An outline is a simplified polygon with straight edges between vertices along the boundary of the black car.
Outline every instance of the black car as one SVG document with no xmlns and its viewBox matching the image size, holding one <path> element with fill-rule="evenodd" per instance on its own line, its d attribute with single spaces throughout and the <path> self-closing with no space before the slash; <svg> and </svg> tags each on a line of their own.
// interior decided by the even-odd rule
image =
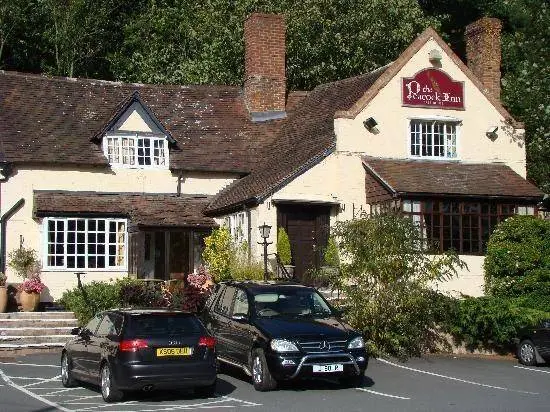
<svg viewBox="0 0 550 412">
<path fill-rule="evenodd" d="M 76 379 L 100 385 L 103 398 L 106 402 L 122 400 L 124 391 L 182 388 L 193 387 L 199 396 L 210 396 L 214 393 L 216 381 L 216 365 L 215 338 L 210 335 L 196 316 L 179 311 L 159 310 L 110 310 L 96 315 L 85 327 L 73 329 L 72 334 L 77 335 L 64 346 L 61 358 L 61 376 L 63 386 L 68 387 L 76 385 Z"/>
<path fill-rule="evenodd" d="M 516 341 L 517 345 L 517 356 L 521 364 L 530 366 L 535 365 L 538 363 L 550 362 L 550 320 L 545 320 L 537 327 L 524 329 Z"/>
<path fill-rule="evenodd" d="M 203 314 L 203 320 L 207 328 L 217 339 L 218 361 L 242 368 L 250 376 L 256 389 L 262 391 L 272 390 L 278 385 L 276 381 L 326 376 L 338 377 L 347 385 L 359 385 L 367 368 L 368 356 L 361 335 L 339 319 L 338 314 L 314 288 L 292 283 L 278 284 L 246 282 L 220 283 L 210 299 Z"/>
</svg>

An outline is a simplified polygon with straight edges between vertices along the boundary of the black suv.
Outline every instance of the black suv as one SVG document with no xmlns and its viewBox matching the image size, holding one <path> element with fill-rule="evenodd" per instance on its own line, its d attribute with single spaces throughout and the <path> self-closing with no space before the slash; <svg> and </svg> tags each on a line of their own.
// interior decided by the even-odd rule
<svg viewBox="0 0 550 412">
<path fill-rule="evenodd" d="M 537 327 L 531 328 L 527 328 L 521 331 L 519 338 L 515 339 L 517 346 L 517 356 L 520 362 L 525 365 L 535 365 L 538 363 L 550 362 L 550 318 L 540 323 Z"/>
<path fill-rule="evenodd" d="M 314 288 L 292 283 L 227 282 L 219 284 L 206 306 L 203 316 L 204 323 L 209 331 L 217 340 L 218 361 L 242 368 L 252 378 L 255 389 L 265 391 L 275 389 L 278 380 L 312 377 L 337 376 L 347 385 L 357 386 L 361 382 L 368 363 L 368 357 L 362 336 L 339 319 L 336 312 Z"/>
</svg>

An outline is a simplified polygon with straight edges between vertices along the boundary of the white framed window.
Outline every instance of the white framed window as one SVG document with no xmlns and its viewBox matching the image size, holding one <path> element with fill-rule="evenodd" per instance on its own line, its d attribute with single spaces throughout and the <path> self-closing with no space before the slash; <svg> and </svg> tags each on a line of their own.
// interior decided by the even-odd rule
<svg viewBox="0 0 550 412">
<path fill-rule="evenodd" d="M 225 224 L 230 232 L 233 239 L 236 243 L 242 243 L 248 240 L 248 227 L 247 212 L 239 212 L 225 217 Z"/>
<path fill-rule="evenodd" d="M 127 270 L 127 219 L 101 218 L 46 218 L 44 222 L 45 242 L 46 246 L 43 261 L 44 269 L 67 270 L 83 269 L 88 270 Z"/>
<path fill-rule="evenodd" d="M 410 156 L 414 157 L 438 159 L 453 159 L 457 158 L 457 139 L 460 121 L 439 120 L 429 119 L 411 119 L 409 122 L 409 128 Z"/>
<path fill-rule="evenodd" d="M 145 168 L 168 168 L 168 159 L 167 141 L 165 137 L 151 136 L 144 136 L 137 133 L 130 135 L 107 135 L 104 139 L 104 152 L 111 165 L 126 167 Z"/>
</svg>

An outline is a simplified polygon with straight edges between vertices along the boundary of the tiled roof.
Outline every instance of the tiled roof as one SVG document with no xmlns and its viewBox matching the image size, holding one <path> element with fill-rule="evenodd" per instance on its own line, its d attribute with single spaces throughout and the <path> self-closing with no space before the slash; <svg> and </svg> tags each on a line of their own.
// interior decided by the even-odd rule
<svg viewBox="0 0 550 412">
<path fill-rule="evenodd" d="M 396 194 L 417 194 L 457 196 L 499 197 L 522 198 L 537 201 L 542 200 L 543 193 L 535 186 L 519 175 L 506 165 L 497 163 L 477 164 L 451 161 L 417 160 L 407 160 L 387 159 L 364 156 L 363 163 L 369 173 L 373 176 L 390 191 Z"/>
<path fill-rule="evenodd" d="M 208 208 L 207 212 L 221 211 L 235 205 L 249 201 L 253 204 L 256 198 L 262 199 L 286 183 L 290 179 L 303 172 L 320 161 L 334 150 L 335 143 L 334 124 L 334 116 L 336 111 L 349 109 L 368 89 L 389 66 L 385 66 L 370 73 L 319 86 L 311 92 L 296 105 L 294 110 L 288 117 L 272 144 L 266 148 L 265 154 L 251 174 L 237 181 L 218 194 Z"/>
<path fill-rule="evenodd" d="M 99 144 L 90 140 L 104 128 L 121 106 L 137 91 L 141 99 L 176 141 L 178 146 L 170 150 L 170 166 L 174 169 L 237 172 L 250 172 L 259 158 L 259 150 L 269 143 L 280 126 L 280 121 L 261 123 L 251 122 L 239 87 L 227 86 L 176 86 L 125 84 L 95 80 L 56 78 L 37 75 L 0 71 L 0 139 L 5 160 L 12 162 L 37 162 L 102 166 L 108 166 Z"/>
<path fill-rule="evenodd" d="M 159 194 L 113 193 L 83 192 L 53 191 L 34 191 L 34 213 L 36 217 L 55 216 L 97 215 L 108 216 L 124 216 L 130 218 L 130 223 L 141 226 L 162 227 L 210 228 L 217 226 L 213 219 L 205 216 L 201 213 L 212 198 L 205 196 L 200 196 Z"/>
</svg>

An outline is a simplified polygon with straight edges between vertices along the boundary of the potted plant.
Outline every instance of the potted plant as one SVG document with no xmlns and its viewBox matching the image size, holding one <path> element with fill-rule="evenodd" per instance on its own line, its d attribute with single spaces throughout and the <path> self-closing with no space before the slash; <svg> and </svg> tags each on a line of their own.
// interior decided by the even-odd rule
<svg viewBox="0 0 550 412">
<path fill-rule="evenodd" d="M 277 253 L 281 262 L 289 276 L 293 278 L 295 266 L 291 265 L 292 259 L 291 249 L 290 242 L 288 235 L 286 231 L 283 227 L 279 227 L 277 234 Z M 281 273 L 279 272 L 279 277 L 286 277 Z"/>
<path fill-rule="evenodd" d="M 19 285 L 20 297 L 20 301 L 23 311 L 35 311 L 40 303 L 40 294 L 45 286 L 40 280 L 41 266 L 37 258 L 36 250 L 30 248 L 26 248 L 22 246 L 18 249 L 12 251 L 9 255 L 9 266 L 14 269 L 17 275 L 23 279 L 23 283 Z"/>
<path fill-rule="evenodd" d="M 6 288 L 7 277 L 4 273 L 0 272 L 0 313 L 2 313 L 6 312 L 8 300 L 7 287 Z"/>
<path fill-rule="evenodd" d="M 28 312 L 36 311 L 40 302 L 40 294 L 45 287 L 46 286 L 42 283 L 38 274 L 35 274 L 28 278 L 27 278 L 20 284 L 18 288 L 20 292 L 20 300 L 21 306 L 23 311 Z"/>
</svg>

